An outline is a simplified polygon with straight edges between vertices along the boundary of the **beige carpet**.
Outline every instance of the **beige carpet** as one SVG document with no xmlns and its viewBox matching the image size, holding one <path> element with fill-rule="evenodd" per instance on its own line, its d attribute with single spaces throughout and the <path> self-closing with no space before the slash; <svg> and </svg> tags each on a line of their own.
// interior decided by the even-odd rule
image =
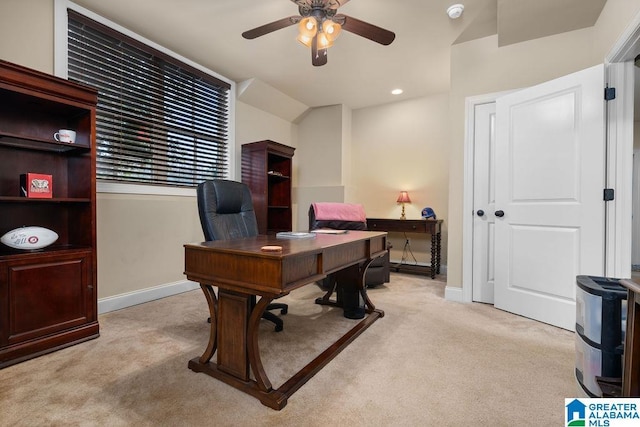
<svg viewBox="0 0 640 427">
<path fill-rule="evenodd" d="M 278 426 L 372 425 L 376 426 L 561 425 L 564 419 L 564 398 L 576 396 L 573 333 L 506 313 L 482 304 L 466 304 L 444 301 L 444 282 L 395 273 L 388 285 L 370 291 L 371 300 L 387 313 L 291 397 L 283 411 L 272 410 L 255 399 L 208 376 L 187 370 L 187 361 L 203 352 L 208 337 L 207 310 L 203 293 L 198 290 L 100 316 L 101 338 L 0 370 L 0 426 L 179 426 L 240 426 L 249 425 Z M 285 331 L 276 334 L 268 322 L 262 322 L 260 344 L 266 371 L 277 387 L 354 324 L 335 309 L 313 304 L 315 298 L 323 294 L 314 284 L 298 290 L 283 299 L 290 304 L 290 313 L 285 316 Z"/>
</svg>

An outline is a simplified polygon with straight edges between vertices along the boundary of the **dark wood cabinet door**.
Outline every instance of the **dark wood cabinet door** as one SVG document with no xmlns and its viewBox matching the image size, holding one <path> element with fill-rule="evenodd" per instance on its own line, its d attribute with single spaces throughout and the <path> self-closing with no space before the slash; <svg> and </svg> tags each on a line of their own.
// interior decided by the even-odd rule
<svg viewBox="0 0 640 427">
<path fill-rule="evenodd" d="M 75 253 L 67 255 L 53 255 L 31 259 L 13 260 L 0 264 L 6 278 L 2 291 L 3 311 L 11 314 L 2 319 L 2 330 L 6 332 L 4 345 L 10 345 L 48 335 L 62 330 L 79 326 L 96 319 L 93 297 L 91 254 L 87 252 L 83 254 Z"/>
</svg>

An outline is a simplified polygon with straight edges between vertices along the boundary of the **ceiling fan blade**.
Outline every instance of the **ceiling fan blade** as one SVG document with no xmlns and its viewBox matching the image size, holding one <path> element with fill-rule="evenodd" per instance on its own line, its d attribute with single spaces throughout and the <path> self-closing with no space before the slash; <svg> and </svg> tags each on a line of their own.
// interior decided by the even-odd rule
<svg viewBox="0 0 640 427">
<path fill-rule="evenodd" d="M 335 15 L 334 21 L 338 22 L 342 25 L 342 29 L 384 45 L 389 45 L 395 40 L 395 33 L 374 25 L 343 14 Z"/>
<path fill-rule="evenodd" d="M 321 49 L 317 49 L 317 35 L 313 38 L 311 47 L 312 59 L 312 64 L 315 66 L 321 66 L 327 64 L 327 48 Z"/>
<path fill-rule="evenodd" d="M 301 17 L 296 15 L 285 18 L 263 25 L 247 31 L 243 32 L 242 35 L 245 39 L 253 39 L 283 28 L 296 24 L 300 21 Z"/>
</svg>

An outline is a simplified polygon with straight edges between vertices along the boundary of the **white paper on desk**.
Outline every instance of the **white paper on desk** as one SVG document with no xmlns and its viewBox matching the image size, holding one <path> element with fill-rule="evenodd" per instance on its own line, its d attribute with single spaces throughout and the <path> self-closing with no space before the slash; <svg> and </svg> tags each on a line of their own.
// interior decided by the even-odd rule
<svg viewBox="0 0 640 427">
<path fill-rule="evenodd" d="M 322 234 L 344 234 L 348 233 L 348 230 L 325 229 L 324 229 L 319 229 L 315 230 L 311 230 L 311 233 Z"/>
</svg>

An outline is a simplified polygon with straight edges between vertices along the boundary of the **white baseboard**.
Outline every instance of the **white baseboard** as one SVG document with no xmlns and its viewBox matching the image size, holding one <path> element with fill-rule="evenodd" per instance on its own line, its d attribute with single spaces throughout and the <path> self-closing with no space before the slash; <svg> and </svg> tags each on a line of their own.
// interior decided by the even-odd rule
<svg viewBox="0 0 640 427">
<path fill-rule="evenodd" d="M 445 289 L 445 300 L 449 301 L 460 302 L 464 302 L 463 293 L 463 289 L 460 287 L 446 286 Z"/>
<path fill-rule="evenodd" d="M 98 299 L 98 313 L 101 314 L 121 309 L 159 299 L 170 296 L 200 288 L 199 285 L 200 284 L 186 280 L 176 282 L 157 286 L 115 296 Z"/>
</svg>

